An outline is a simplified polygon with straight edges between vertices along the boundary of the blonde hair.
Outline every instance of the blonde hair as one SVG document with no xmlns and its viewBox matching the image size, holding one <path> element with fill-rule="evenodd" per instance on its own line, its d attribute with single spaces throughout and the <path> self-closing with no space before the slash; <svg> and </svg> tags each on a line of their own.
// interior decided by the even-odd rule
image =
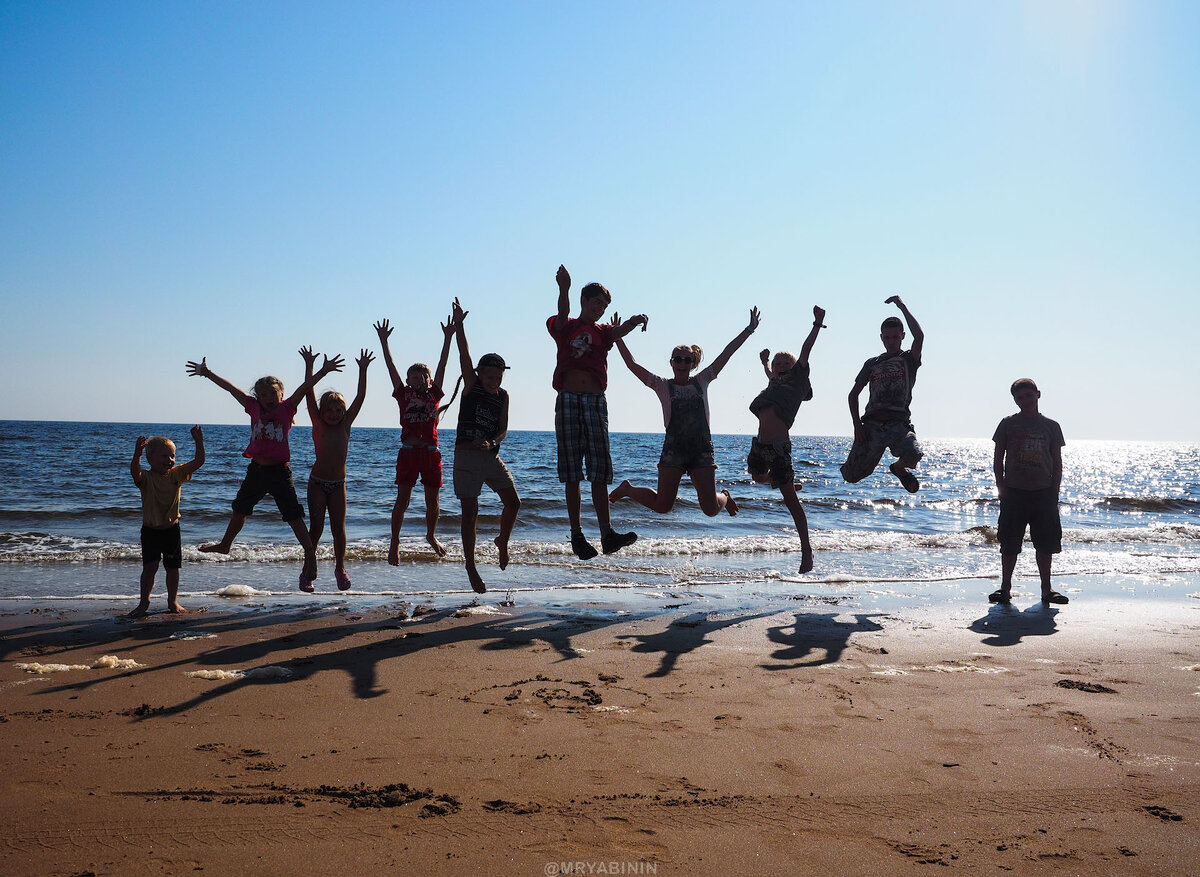
<svg viewBox="0 0 1200 877">
<path fill-rule="evenodd" d="M 258 379 L 253 386 L 253 393 L 256 395 L 267 387 L 272 387 L 276 389 L 282 397 L 284 393 L 284 386 L 281 380 L 273 376 L 265 376 Z"/>
<path fill-rule="evenodd" d="M 432 373 L 429 366 L 423 363 L 415 363 L 406 370 L 406 375 L 414 371 L 418 371 L 424 373 L 428 380 L 432 381 Z"/>
<path fill-rule="evenodd" d="M 779 370 L 783 371 L 790 370 L 798 361 L 795 355 L 788 351 L 777 351 L 771 359 L 771 365 L 773 370 L 777 363 L 786 362 L 790 363 L 786 369 L 782 368 Z"/>
<path fill-rule="evenodd" d="M 323 411 L 329 402 L 333 400 L 341 401 L 343 408 L 346 408 L 346 401 L 344 396 L 340 392 L 333 390 L 328 390 L 319 398 L 318 409 Z"/>
<path fill-rule="evenodd" d="M 702 357 L 702 348 L 698 345 L 693 345 L 681 344 L 674 347 L 671 354 L 672 358 L 678 353 L 683 352 L 690 354 L 693 358 L 695 366 L 698 366 Z"/>
<path fill-rule="evenodd" d="M 153 436 L 148 439 L 145 448 L 146 455 L 159 449 L 167 449 L 173 452 L 177 449 L 172 440 L 163 436 Z"/>
</svg>

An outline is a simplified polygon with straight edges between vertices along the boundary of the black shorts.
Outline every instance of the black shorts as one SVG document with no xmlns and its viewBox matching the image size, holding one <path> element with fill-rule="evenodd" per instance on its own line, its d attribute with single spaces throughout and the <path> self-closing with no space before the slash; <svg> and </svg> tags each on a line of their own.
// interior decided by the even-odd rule
<svg viewBox="0 0 1200 877">
<path fill-rule="evenodd" d="M 1027 526 L 1036 552 L 1061 553 L 1062 530 L 1058 505 L 1058 493 L 1054 487 L 1037 490 L 1025 490 L 1014 488 L 1005 488 L 1000 501 L 1000 510 L 997 533 L 1002 555 L 1020 554 Z"/>
<path fill-rule="evenodd" d="M 161 560 L 165 569 L 180 569 L 182 561 L 181 534 L 179 523 L 165 529 L 159 529 L 142 526 L 141 531 L 142 566 L 156 566 Z"/>
<path fill-rule="evenodd" d="M 747 458 L 747 469 L 757 482 L 763 474 L 769 474 L 771 487 L 778 488 L 795 482 L 795 474 L 791 458 L 792 450 L 790 438 L 762 442 L 755 436 L 751 443 L 751 448 Z"/>
<path fill-rule="evenodd" d="M 268 494 L 273 497 L 283 520 L 290 523 L 304 518 L 305 512 L 298 499 L 289 464 L 266 466 L 251 462 L 248 467 L 246 475 L 232 504 L 232 508 L 235 513 L 247 516 L 251 514 L 256 504 Z"/>
</svg>

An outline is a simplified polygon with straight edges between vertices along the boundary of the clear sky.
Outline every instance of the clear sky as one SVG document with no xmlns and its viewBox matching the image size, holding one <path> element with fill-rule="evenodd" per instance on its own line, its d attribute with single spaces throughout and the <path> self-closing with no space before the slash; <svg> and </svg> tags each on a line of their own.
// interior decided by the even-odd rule
<svg viewBox="0 0 1200 877">
<path fill-rule="evenodd" d="M 613 291 L 615 312 L 650 315 L 649 331 L 629 336 L 638 360 L 664 375 L 672 345 L 697 342 L 713 357 L 760 306 L 764 323 L 710 390 L 714 432 L 753 432 L 748 402 L 764 383 L 756 351 L 799 348 L 817 302 L 829 312 L 811 361 L 815 398 L 800 409 L 796 434 L 848 434 L 846 395 L 862 360 L 878 352 L 885 297 L 900 293 L 927 333 L 912 415 L 922 437 L 986 437 L 1013 407 L 1006 388 L 1015 377 L 1033 376 L 1043 388 L 1042 408 L 1072 438 L 1196 439 L 1200 432 L 1195 334 L 1200 322 L 1200 4 L 1192 2 L 683 2 L 9 2 L 0 5 L 0 418 L 239 423 L 246 419 L 226 393 L 184 371 L 184 361 L 206 356 L 212 369 L 247 389 L 261 374 L 278 374 L 290 392 L 302 377 L 301 344 L 352 359 L 363 346 L 379 352 L 372 321 L 391 318 L 397 363 L 435 362 L 451 299 L 463 300 L 472 352 L 506 356 L 513 428 L 552 429 L 554 346 L 542 324 L 556 307 L 555 268 L 565 262 L 579 285 L 597 279 Z M 661 431 L 657 399 L 630 376 L 613 351 L 609 397 L 613 431 Z M 360 425 L 396 425 L 385 367 L 375 363 Z M 351 393 L 352 365 L 325 383 Z"/>
</svg>

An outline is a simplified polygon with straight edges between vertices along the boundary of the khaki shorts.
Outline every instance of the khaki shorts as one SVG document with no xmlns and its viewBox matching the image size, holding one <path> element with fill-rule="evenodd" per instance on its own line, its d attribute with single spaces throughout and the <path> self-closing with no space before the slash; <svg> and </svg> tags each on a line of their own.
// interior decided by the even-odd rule
<svg viewBox="0 0 1200 877">
<path fill-rule="evenodd" d="M 510 489 L 515 489 L 515 484 L 506 466 L 495 451 L 481 451 L 465 445 L 456 446 L 453 469 L 453 483 L 455 496 L 461 499 L 478 498 L 485 483 L 497 493 Z"/>
</svg>

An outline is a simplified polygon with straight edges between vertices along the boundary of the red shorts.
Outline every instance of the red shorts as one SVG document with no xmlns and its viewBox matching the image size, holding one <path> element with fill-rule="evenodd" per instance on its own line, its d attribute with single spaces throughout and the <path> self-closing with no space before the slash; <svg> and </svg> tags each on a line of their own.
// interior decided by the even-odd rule
<svg viewBox="0 0 1200 877">
<path fill-rule="evenodd" d="M 425 486 L 434 485 L 440 488 L 443 483 L 442 461 L 440 451 L 437 447 L 413 448 L 401 447 L 398 452 L 396 464 L 396 485 L 415 485 L 419 477 Z"/>
</svg>

